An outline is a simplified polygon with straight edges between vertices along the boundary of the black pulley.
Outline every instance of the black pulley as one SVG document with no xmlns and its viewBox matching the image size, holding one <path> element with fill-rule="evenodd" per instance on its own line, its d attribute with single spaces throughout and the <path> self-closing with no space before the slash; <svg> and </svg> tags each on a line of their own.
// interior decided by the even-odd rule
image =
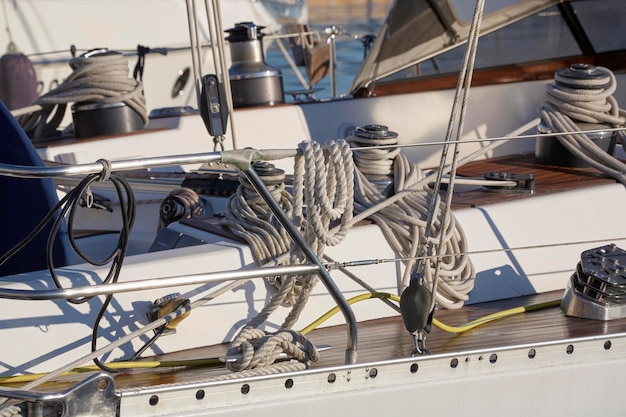
<svg viewBox="0 0 626 417">
<path fill-rule="evenodd" d="M 228 110 L 223 84 L 220 83 L 216 75 L 209 74 L 202 77 L 201 81 L 202 91 L 201 89 L 200 112 L 201 116 L 207 129 L 212 136 L 221 136 L 225 134 L 226 130 L 229 111 Z"/>
<path fill-rule="evenodd" d="M 408 287 L 402 293 L 400 301 L 400 308 L 402 317 L 406 328 L 409 333 L 424 330 L 428 331 L 429 323 L 429 319 L 431 314 L 430 307 L 432 300 L 432 296 L 429 290 L 424 286 L 422 278 L 412 278 Z"/>
</svg>

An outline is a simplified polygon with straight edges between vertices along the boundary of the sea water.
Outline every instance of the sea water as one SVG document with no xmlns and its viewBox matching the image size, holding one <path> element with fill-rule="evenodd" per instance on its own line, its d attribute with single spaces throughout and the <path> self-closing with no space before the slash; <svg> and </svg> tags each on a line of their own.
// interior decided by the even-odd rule
<svg viewBox="0 0 626 417">
<path fill-rule="evenodd" d="M 366 36 L 376 36 L 382 24 L 383 18 L 369 18 L 354 20 L 333 26 L 343 33 L 336 36 L 336 55 L 335 78 L 337 97 L 347 96 L 351 85 L 363 62 L 366 51 L 366 47 L 362 39 Z M 281 70 L 283 77 L 283 84 L 285 92 L 285 98 L 287 102 L 293 101 L 293 97 L 288 92 L 306 89 L 309 86 L 303 86 L 276 43 L 271 43 L 266 49 L 266 60 L 268 64 Z M 312 87 L 320 90 L 314 92 L 314 98 L 322 100 L 332 98 L 331 76 L 327 75 Z M 319 31 L 322 40 L 326 40 L 329 35 L 325 34 L 324 30 L 330 27 L 320 23 L 310 25 L 311 30 Z M 297 67 L 306 81 L 307 79 L 305 67 Z M 282 41 L 290 55 L 291 50 L 288 42 Z"/>
</svg>

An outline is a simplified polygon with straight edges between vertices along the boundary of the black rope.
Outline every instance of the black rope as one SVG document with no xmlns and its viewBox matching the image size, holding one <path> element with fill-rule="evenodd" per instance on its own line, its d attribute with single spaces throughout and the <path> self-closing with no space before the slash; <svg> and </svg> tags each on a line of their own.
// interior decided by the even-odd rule
<svg viewBox="0 0 626 417">
<path fill-rule="evenodd" d="M 78 185 L 69 192 L 57 203 L 28 235 L 6 253 L 0 257 L 0 266 L 22 249 L 54 219 L 53 227 L 50 232 L 46 246 L 46 255 L 48 270 L 55 285 L 58 289 L 64 289 L 55 270 L 53 257 L 54 241 L 67 216 L 67 232 L 69 241 L 73 250 L 83 261 L 96 266 L 103 266 L 110 263 L 110 267 L 106 277 L 101 283 L 105 284 L 117 282 L 127 250 L 130 233 L 134 224 L 136 207 L 135 199 L 130 185 L 124 177 L 114 173 L 110 173 L 110 164 L 103 161 L 103 172 L 87 175 Z M 81 250 L 74 237 L 73 228 L 76 212 L 84 195 L 90 192 L 90 186 L 93 182 L 107 180 L 113 183 L 119 200 L 122 225 L 117 243 L 112 252 L 102 259 L 95 259 L 88 256 Z M 98 313 L 93 325 L 91 343 L 92 352 L 96 350 L 99 325 L 113 296 L 111 294 L 106 296 L 103 304 Z M 80 298 L 68 299 L 69 303 L 80 304 L 89 301 L 92 297 L 84 297 Z M 98 359 L 94 359 L 94 363 L 104 370 L 110 372 L 119 372 L 101 363 Z"/>
<path fill-rule="evenodd" d="M 142 45 L 137 45 L 137 62 L 133 72 L 133 76 L 136 81 L 143 81 L 143 75 L 145 64 L 145 55 L 151 52 L 150 48 Z"/>
<path fill-rule="evenodd" d="M 64 197 L 66 201 L 54 223 L 48 239 L 46 250 L 48 269 L 55 284 L 59 290 L 63 288 L 54 267 L 53 252 L 53 245 L 57 234 L 61 227 L 67 215 L 67 230 L 68 238 L 72 248 L 81 259 L 90 264 L 97 266 L 102 266 L 111 263 L 111 267 L 103 283 L 107 284 L 116 280 L 127 248 L 130 232 L 133 226 L 135 217 L 135 201 L 133 192 L 126 179 L 117 174 L 110 174 L 109 180 L 113 183 L 120 202 L 120 211 L 122 219 L 122 225 L 117 243 L 112 252 L 102 259 L 94 259 L 83 252 L 74 238 L 73 227 L 77 207 L 80 207 L 80 201 L 84 194 L 88 192 L 90 186 L 93 182 L 100 181 L 102 173 L 88 175 L 72 190 Z M 68 299 L 72 303 L 83 303 L 91 298 L 86 297 L 81 299 Z"/>
<path fill-rule="evenodd" d="M 140 358 L 141 354 L 156 342 L 156 341 L 164 332 L 166 328 L 166 325 L 164 325 L 157 329 L 151 339 L 148 341 L 134 354 L 132 356 L 129 360 L 134 361 Z"/>
</svg>

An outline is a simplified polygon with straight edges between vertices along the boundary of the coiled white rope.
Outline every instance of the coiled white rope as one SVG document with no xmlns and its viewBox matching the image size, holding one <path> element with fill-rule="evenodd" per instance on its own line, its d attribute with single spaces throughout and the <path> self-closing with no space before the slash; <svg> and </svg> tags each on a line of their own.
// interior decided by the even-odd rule
<svg viewBox="0 0 626 417">
<path fill-rule="evenodd" d="M 391 135 L 394 137 L 371 138 L 358 136 L 357 134 L 352 134 L 346 140 L 350 143 L 353 148 L 354 161 L 360 172 L 366 175 L 383 176 L 390 176 L 394 174 L 394 158 L 401 152 L 400 148 L 389 146 L 397 144 L 397 135 Z M 366 149 L 360 150 L 361 146 Z"/>
<path fill-rule="evenodd" d="M 226 207 L 226 216 L 222 224 L 230 229 L 233 234 L 247 241 L 257 262 L 262 265 L 279 256 L 289 251 L 290 243 L 289 237 L 286 231 L 248 181 L 241 173 L 239 179 L 240 184 L 236 192 L 228 199 Z M 282 175 L 272 178 L 279 184 L 269 189 L 270 193 L 288 215 L 292 214 L 292 202 L 291 195 L 285 190 L 284 179 L 284 172 Z M 276 282 L 281 282 L 281 278 L 272 278 L 270 283 L 274 286 Z"/>
<path fill-rule="evenodd" d="M 304 142 L 300 144 L 300 155 L 296 157 L 294 180 L 294 197 L 286 192 L 282 182 L 269 191 L 299 229 L 312 249 L 321 257 L 326 246 L 339 244 L 347 234 L 353 216 L 353 185 L 354 169 L 350 147 L 345 141 L 327 142 L 322 148 L 317 142 Z M 311 292 L 319 279 L 316 275 L 297 277 L 270 277 L 267 282 L 279 288 L 263 310 L 245 326 L 231 344 L 228 355 L 241 355 L 241 360 L 227 364 L 230 370 L 241 371 L 264 367 L 275 362 L 279 354 L 284 353 L 300 362 L 294 362 L 292 370 L 304 369 L 302 362 L 317 360 L 318 354 L 314 346 L 302 336 L 290 330 L 304 308 Z M 301 264 L 304 256 L 292 247 L 290 238 L 266 205 L 246 181 L 240 180 L 241 185 L 234 196 L 229 199 L 227 206 L 227 216 L 223 223 L 235 234 L 247 241 L 257 262 L 262 265 L 289 254 L 289 258 L 282 263 Z M 292 309 L 277 332 L 269 334 L 257 328 L 282 304 L 290 305 Z M 339 222 L 340 226 L 336 231 L 330 232 L 331 222 Z"/>
<path fill-rule="evenodd" d="M 299 370 L 304 369 L 309 360 L 316 361 L 319 359 L 319 354 L 316 348 L 308 339 L 298 332 L 291 330 L 282 330 L 274 334 L 266 334 L 263 330 L 247 327 L 245 327 L 233 341 L 229 350 L 229 355 L 234 352 L 241 353 L 241 361 L 228 363 L 229 369 L 235 371 L 242 371 L 257 368 L 264 368 L 273 365 L 278 357 L 283 353 L 296 360 L 292 363 L 294 370 Z"/>
<path fill-rule="evenodd" d="M 626 113 L 619 108 L 616 100 L 612 95 L 617 89 L 615 76 L 609 69 L 602 67 L 597 67 L 596 73 L 605 73 L 604 77 L 577 80 L 569 78 L 565 79 L 557 73 L 555 77 L 555 83 L 548 84 L 546 88 L 546 99 L 540 111 L 540 115 L 543 122 L 552 132 L 581 132 L 576 134 L 557 136 L 560 143 L 573 154 L 580 158 L 592 166 L 626 185 L 626 164 L 611 156 L 590 139 L 588 135 L 583 132 L 576 122 L 612 125 L 610 127 L 623 127 L 626 122 Z M 563 83 L 574 85 L 569 87 Z"/>
<path fill-rule="evenodd" d="M 323 247 L 337 245 L 344 239 L 352 225 L 353 212 L 354 176 L 354 165 L 352 151 L 348 143 L 343 140 L 325 142 L 322 148 L 318 143 L 311 141 L 301 143 L 299 147 L 304 155 L 296 157 L 294 171 L 294 223 L 304 231 L 306 239 L 320 257 L 323 252 Z M 340 226 L 337 230 L 330 231 L 330 223 L 334 221 L 340 221 Z M 328 156 L 324 156 L 325 150 Z M 306 206 L 306 218 L 304 214 Z"/>
<path fill-rule="evenodd" d="M 356 185 L 355 192 L 356 212 L 363 212 L 378 204 L 378 211 L 367 216 L 380 227 L 386 239 L 399 258 L 404 259 L 405 269 L 402 276 L 401 291 L 408 285 L 411 273 L 415 266 L 420 240 L 425 234 L 429 207 L 433 198 L 439 199 L 425 181 L 420 188 L 415 189 L 415 185 L 424 179 L 421 170 L 407 159 L 405 155 L 387 148 L 387 163 L 380 163 L 381 170 L 369 170 L 372 175 L 386 175 L 389 171 L 388 166 L 393 166 L 394 189 L 397 194 L 410 188 L 414 191 L 407 193 L 401 199 L 391 200 L 382 194 L 380 189 L 367 180 L 360 165 L 355 178 Z M 435 297 L 439 306 L 451 309 L 460 308 L 469 297 L 469 292 L 473 289 L 475 276 L 474 267 L 467 255 L 452 255 L 467 252 L 467 243 L 463 230 L 451 212 L 447 219 L 446 225 L 441 226 L 440 202 L 436 201 L 436 205 L 437 212 L 434 217 L 429 240 L 435 246 L 441 244 L 441 256 L 438 273 L 439 279 L 438 288 Z M 377 146 L 394 144 L 388 139 L 364 138 L 352 135 L 347 140 L 352 143 L 366 146 L 352 151 L 361 155 L 363 161 L 368 161 L 372 155 L 381 155 L 382 149 L 376 149 Z M 424 277 L 427 287 L 431 287 L 435 279 L 434 275 L 436 260 L 432 258 L 426 265 Z"/>
<path fill-rule="evenodd" d="M 37 139 L 50 136 L 62 121 L 67 104 L 72 102 L 76 103 L 87 102 L 106 104 L 122 102 L 134 110 L 142 119 L 145 126 L 148 122 L 148 117 L 142 83 L 129 77 L 128 62 L 122 54 L 112 54 L 89 57 L 77 57 L 70 60 L 70 64 L 74 71 L 56 88 L 38 98 L 32 106 L 12 112 L 16 116 L 20 115 L 18 120 L 30 138 Z"/>
<path fill-rule="evenodd" d="M 0 417 L 16 417 L 23 416 L 22 410 L 20 407 L 12 405 L 13 406 L 8 406 L 4 408 L 0 409 Z"/>
</svg>

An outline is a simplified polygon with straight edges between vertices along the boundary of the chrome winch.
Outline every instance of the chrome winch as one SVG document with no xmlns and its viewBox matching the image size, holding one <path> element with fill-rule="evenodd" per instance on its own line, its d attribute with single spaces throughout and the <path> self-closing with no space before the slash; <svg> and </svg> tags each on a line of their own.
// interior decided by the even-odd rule
<svg viewBox="0 0 626 417">
<path fill-rule="evenodd" d="M 562 303 L 562 308 L 568 316 L 572 316 L 600 320 L 609 320 L 626 317 L 626 251 L 613 244 L 585 251 L 581 255 L 581 259 L 570 279 Z"/>
<path fill-rule="evenodd" d="M 262 40 L 263 34 L 261 30 L 264 26 L 258 26 L 251 22 L 235 23 L 235 28 L 226 30 L 230 47 L 232 64 L 229 69 L 229 73 L 232 95 L 233 107 L 237 108 L 264 105 L 272 105 L 284 103 L 284 96 L 282 75 L 281 71 L 265 63 Z"/>
</svg>

